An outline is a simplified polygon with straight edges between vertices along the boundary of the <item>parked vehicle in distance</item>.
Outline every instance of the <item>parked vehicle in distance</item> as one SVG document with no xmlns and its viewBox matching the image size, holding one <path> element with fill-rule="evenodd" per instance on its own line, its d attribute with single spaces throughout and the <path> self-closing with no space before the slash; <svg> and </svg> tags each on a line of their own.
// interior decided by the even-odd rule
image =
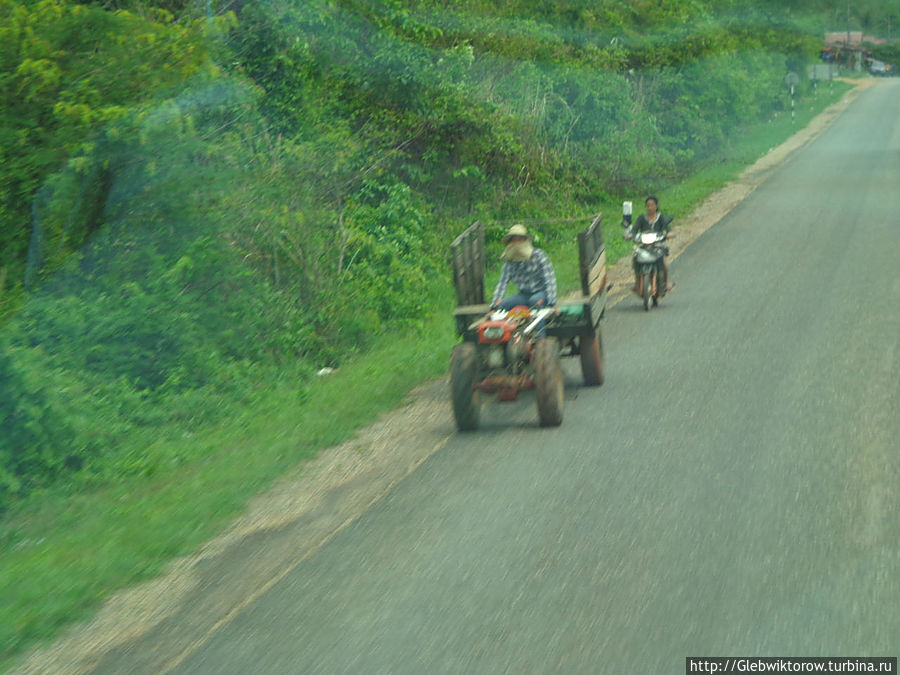
<svg viewBox="0 0 900 675">
<path fill-rule="evenodd" d="M 889 76 L 889 66 L 885 62 L 874 59 L 869 59 L 869 73 L 875 76 Z"/>
</svg>

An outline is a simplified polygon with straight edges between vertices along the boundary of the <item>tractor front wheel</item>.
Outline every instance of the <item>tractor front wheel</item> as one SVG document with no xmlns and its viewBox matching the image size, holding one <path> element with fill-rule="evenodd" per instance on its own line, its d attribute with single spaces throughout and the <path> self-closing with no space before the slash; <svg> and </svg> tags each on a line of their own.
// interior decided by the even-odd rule
<svg viewBox="0 0 900 675">
<path fill-rule="evenodd" d="M 541 426 L 558 426 L 562 423 L 563 395 L 564 391 L 560 356 L 559 341 L 555 338 L 540 338 L 535 345 L 535 382 L 538 413 Z"/>
<path fill-rule="evenodd" d="M 477 428 L 479 421 L 479 412 L 478 367 L 476 347 L 473 343 L 465 342 L 456 345 L 453 349 L 451 359 L 451 391 L 454 416 L 459 430 L 472 430 Z"/>
</svg>

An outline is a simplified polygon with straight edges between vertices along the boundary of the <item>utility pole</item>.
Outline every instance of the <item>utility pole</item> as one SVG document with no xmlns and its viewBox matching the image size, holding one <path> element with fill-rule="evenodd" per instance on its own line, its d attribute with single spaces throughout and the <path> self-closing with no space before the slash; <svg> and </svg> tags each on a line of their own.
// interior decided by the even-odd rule
<svg viewBox="0 0 900 675">
<path fill-rule="evenodd" d="M 856 59 L 852 47 L 851 40 L 850 17 L 850 0 L 847 0 L 847 65 L 849 69 L 856 70 Z"/>
<path fill-rule="evenodd" d="M 850 19 L 850 0 L 847 0 L 847 44 L 849 50 L 851 42 Z"/>
</svg>

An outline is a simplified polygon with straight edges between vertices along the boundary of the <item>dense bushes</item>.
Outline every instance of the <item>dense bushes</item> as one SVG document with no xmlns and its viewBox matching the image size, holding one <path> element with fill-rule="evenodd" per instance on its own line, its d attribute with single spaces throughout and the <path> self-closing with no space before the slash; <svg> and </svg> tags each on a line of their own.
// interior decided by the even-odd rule
<svg viewBox="0 0 900 675">
<path fill-rule="evenodd" d="M 126 114 L 130 105 L 177 86 L 209 64 L 201 23 L 175 23 L 172 16 L 161 10 L 146 11 L 148 18 L 125 11 L 112 11 L 62 0 L 0 0 L 0 148 L 0 267 L 10 268 L 9 283 L 20 281 L 29 242 L 32 198 L 43 182 L 99 127 Z M 78 246 L 74 228 L 67 233 L 69 248 Z"/>
<path fill-rule="evenodd" d="M 20 493 L 29 486 L 28 481 L 50 481 L 65 467 L 78 468 L 78 451 L 69 444 L 71 433 L 68 423 L 69 417 L 61 399 L 69 392 L 40 362 L 40 353 L 14 343 L 6 336 L 0 343 L 0 418 L 3 422 L 3 432 L 0 436 L 0 509 L 10 494 Z"/>
<path fill-rule="evenodd" d="M 800 32 L 779 52 L 786 24 L 759 28 L 733 15 L 718 23 L 715 2 L 603 3 L 591 8 L 565 3 L 420 3 L 319 0 L 234 4 L 237 15 L 195 21 L 190 3 L 167 3 L 185 13 L 109 11 L 102 2 L 1 0 L 0 89 L 9 102 L 0 112 L 3 156 L 0 235 L 10 280 L 29 283 L 28 299 L 4 330 L 0 364 L 0 503 L 66 474 L 87 482 L 154 468 L 161 460 L 148 451 L 118 451 L 125 435 L 176 433 L 231 413 L 272 378 L 290 377 L 301 396 L 309 373 L 365 347 L 374 334 L 419 320 L 429 310 L 433 284 L 446 283 L 445 250 L 453 232 L 476 217 L 489 221 L 589 210 L 601 199 L 663 186 L 715 151 L 740 125 L 772 114 L 788 57 L 795 59 L 809 41 Z"/>
<path fill-rule="evenodd" d="M 4 439 L 0 448 L 0 494 L 10 497 L 43 484 L 67 469 L 81 469 L 80 481 L 128 472 L 153 470 L 152 456 L 116 456 L 118 439 L 146 428 L 181 429 L 226 415 L 250 392 L 271 378 L 292 377 L 301 385 L 313 368 L 364 347 L 386 322 L 415 318 L 426 308 L 426 276 L 434 267 L 429 255 L 440 239 L 427 228 L 424 207 L 405 184 L 368 178 L 349 185 L 339 211 L 328 207 L 329 193 L 316 194 L 316 180 L 332 185 L 322 174 L 318 148 L 286 143 L 265 145 L 267 134 L 248 90 L 214 79 L 195 82 L 189 92 L 155 107 L 139 109 L 96 134 L 36 195 L 33 256 L 45 276 L 7 327 L 0 372 Z M 65 236 L 99 182 L 103 187 L 99 210 L 103 223 L 75 253 L 63 256 Z"/>
</svg>

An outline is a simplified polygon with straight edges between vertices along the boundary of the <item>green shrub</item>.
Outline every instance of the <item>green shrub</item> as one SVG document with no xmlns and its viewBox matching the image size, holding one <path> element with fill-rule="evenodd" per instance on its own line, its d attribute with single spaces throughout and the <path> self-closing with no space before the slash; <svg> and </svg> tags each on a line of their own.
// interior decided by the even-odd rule
<svg viewBox="0 0 900 675">
<path fill-rule="evenodd" d="M 79 469 L 83 462 L 85 449 L 74 433 L 71 422 L 72 411 L 67 409 L 66 400 L 73 392 L 72 383 L 58 371 L 45 369 L 42 351 L 39 347 L 30 347 L 7 336 L 0 341 L 0 428 L 4 429 L 0 437 L 0 512 L 11 497 L 26 493 L 37 485 L 45 484 L 66 469 Z"/>
<path fill-rule="evenodd" d="M 0 149 L 0 267 L 9 266 L 11 283 L 18 283 L 25 264 L 31 229 L 31 201 L 44 181 L 99 128 L 129 113 L 129 107 L 163 91 L 177 86 L 209 65 L 207 43 L 203 36 L 203 23 L 192 22 L 177 23 L 166 11 L 150 10 L 143 17 L 123 10 L 114 12 L 65 0 L 26 2 L 19 0 L 0 0 L 0 100 Z M 92 209 L 103 200 L 101 195 L 88 195 L 65 232 L 52 234 L 66 239 L 66 245 L 74 248 L 88 231 L 100 224 Z M 97 175 L 97 189 L 103 192 L 104 177 Z"/>
</svg>

